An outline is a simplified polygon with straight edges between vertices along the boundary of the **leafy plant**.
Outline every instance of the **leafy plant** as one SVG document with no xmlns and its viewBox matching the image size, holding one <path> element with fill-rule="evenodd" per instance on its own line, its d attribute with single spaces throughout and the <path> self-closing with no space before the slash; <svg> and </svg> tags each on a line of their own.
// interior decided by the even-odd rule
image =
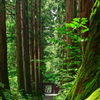
<svg viewBox="0 0 100 100">
<path fill-rule="evenodd" d="M 60 36 L 60 37 L 59 41 L 57 37 L 57 39 L 53 38 L 52 40 L 52 38 L 48 41 L 51 42 L 53 44 L 58 44 L 59 48 L 60 46 L 59 51 L 63 46 L 63 51 L 67 51 L 67 49 L 69 49 L 69 53 L 70 57 L 66 57 L 66 53 L 65 52 L 63 58 L 59 58 L 59 56 L 58 59 L 59 59 L 58 62 L 55 62 L 57 66 L 56 65 L 57 69 L 52 71 L 54 73 L 51 75 L 56 77 L 54 79 L 52 76 L 52 79 L 50 77 L 51 81 L 53 79 L 53 83 L 54 81 L 56 85 L 57 83 L 61 89 L 62 88 L 59 92 L 59 94 L 56 98 L 57 100 L 61 98 L 65 98 L 66 94 L 72 85 L 76 76 L 76 74 L 74 74 L 73 76 L 72 72 L 75 71 L 73 72 L 77 73 L 78 67 L 80 66 L 81 62 L 81 55 L 82 57 L 81 48 L 81 43 L 85 41 L 88 41 L 88 38 L 81 39 L 81 36 L 80 35 L 85 33 L 85 32 L 89 31 L 89 28 L 88 28 L 84 25 L 88 22 L 86 18 L 81 18 L 83 19 L 78 18 L 74 18 L 72 22 L 70 23 L 66 23 L 65 26 L 61 27 L 57 27 L 56 29 L 58 32 Z M 62 38 L 66 36 L 66 35 L 71 39 L 72 43 L 73 44 L 68 44 L 64 38 Z M 52 58 L 54 62 L 55 59 L 55 56 Z M 66 62 L 66 60 L 71 60 L 70 62 Z M 63 69 L 63 66 L 66 66 L 66 69 Z M 74 65 L 76 67 L 70 67 Z M 49 80 L 49 76 L 47 76 L 48 78 Z M 56 63 L 60 62 L 59 63 L 59 64 Z M 70 28 L 70 32 L 69 30 Z M 60 67 L 57 67 L 58 66 Z"/>
</svg>

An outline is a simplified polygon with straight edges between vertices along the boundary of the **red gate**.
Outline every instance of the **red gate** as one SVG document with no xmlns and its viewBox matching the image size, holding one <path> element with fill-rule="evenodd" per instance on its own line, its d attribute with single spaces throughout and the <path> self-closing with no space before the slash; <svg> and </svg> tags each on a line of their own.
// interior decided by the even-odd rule
<svg viewBox="0 0 100 100">
<path fill-rule="evenodd" d="M 46 93 L 58 93 L 59 89 L 59 87 L 53 83 L 43 83 L 43 92 Z M 51 86 L 51 91 L 45 91 L 45 87 L 47 86 Z"/>
</svg>

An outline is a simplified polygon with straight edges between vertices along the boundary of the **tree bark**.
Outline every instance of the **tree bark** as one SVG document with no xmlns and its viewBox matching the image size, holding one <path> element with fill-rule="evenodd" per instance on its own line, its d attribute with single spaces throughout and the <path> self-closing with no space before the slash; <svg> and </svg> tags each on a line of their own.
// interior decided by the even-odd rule
<svg viewBox="0 0 100 100">
<path fill-rule="evenodd" d="M 90 20 L 89 19 L 92 7 L 93 7 L 94 1 L 95 0 L 79 0 L 79 17 L 82 18 L 87 18 L 88 22 L 87 21 L 86 25 L 89 29 L 89 27 Z M 87 42 L 83 41 L 82 42 L 82 54 L 86 53 L 85 52 L 85 50 Z M 89 32 L 85 32 L 84 35 L 82 32 L 81 35 L 82 40 L 86 38 L 87 36 L 88 38 Z M 81 29 L 82 31 L 82 28 Z"/>
<path fill-rule="evenodd" d="M 42 39 L 41 35 L 42 37 L 41 28 L 41 0 L 39 0 L 38 3 L 38 59 L 41 61 L 38 61 L 38 68 L 39 66 L 38 71 L 38 76 L 39 88 L 40 91 L 39 94 L 42 98 L 42 90 L 43 92 L 42 87 L 42 82 L 43 84 L 42 75 Z"/>
<path fill-rule="evenodd" d="M 16 0 L 16 16 L 15 14 L 16 20 L 16 52 L 17 66 L 17 72 L 18 78 L 17 76 L 18 80 L 18 87 L 19 91 L 26 93 L 25 92 L 24 83 L 24 79 L 23 66 L 22 52 L 22 46 L 21 42 L 22 44 L 21 33 L 21 20 L 20 7 L 20 0 Z"/>
<path fill-rule="evenodd" d="M 25 86 L 25 90 L 27 94 L 31 94 L 32 93 L 31 90 L 32 92 L 31 86 L 30 71 L 30 66 L 29 51 L 29 34 L 28 19 L 28 0 L 22 0 L 22 43 L 23 57 L 23 61 L 24 75 Z"/>
<path fill-rule="evenodd" d="M 34 39 L 33 26 L 33 19 L 34 21 L 33 16 L 34 13 L 33 8 L 34 8 L 33 5 L 33 0 L 31 0 L 31 4 L 30 2 L 31 6 L 30 4 L 31 8 L 31 12 L 30 10 L 31 15 L 30 20 L 30 57 L 31 63 L 30 67 L 31 71 L 31 75 L 32 87 L 33 92 L 35 88 L 34 87 L 34 80 L 35 82 L 34 77 Z"/>
<path fill-rule="evenodd" d="M 10 89 L 9 84 L 8 76 L 7 61 L 7 49 L 6 34 L 6 24 L 5 19 L 6 21 L 5 16 L 5 0 L 0 0 L 0 83 L 3 83 L 5 85 L 4 88 L 5 89 Z M 2 87 L 0 85 L 0 94 L 3 98 Z M 5 99 L 5 98 L 2 99 L 6 100 Z"/>
<path fill-rule="evenodd" d="M 38 72 L 36 66 L 37 68 L 37 61 L 36 63 L 37 55 L 37 0 L 35 0 L 34 7 L 34 26 L 33 30 L 34 34 L 34 77 L 35 89 L 35 93 L 37 96 L 37 92 L 38 86 L 37 84 L 38 80 Z"/>
<path fill-rule="evenodd" d="M 66 0 L 66 23 L 71 23 L 74 17 L 75 19 L 76 16 L 76 10 L 75 12 L 76 8 L 76 0 Z M 67 61 L 65 62 L 69 63 L 75 59 L 70 58 L 74 55 L 70 55 L 70 50 L 72 49 L 67 48 L 66 54 L 67 56 Z M 67 34 L 66 37 L 67 46 L 72 45 L 74 45 L 74 43 L 72 43 L 72 40 L 69 36 L 69 34 Z M 73 29 L 71 27 L 69 28 L 67 28 L 67 32 L 69 32 Z M 74 63 L 74 65 L 71 64 L 69 67 L 71 68 L 76 67 Z M 71 71 L 71 75 L 75 75 L 75 71 Z M 65 66 L 66 68 L 63 69 L 67 69 L 67 67 L 68 66 Z"/>
<path fill-rule="evenodd" d="M 9 89 L 8 73 L 7 64 L 7 49 L 6 34 L 6 30 L 5 15 L 5 0 L 1 0 L 0 3 L 0 80 L 4 85 L 5 83 L 5 88 L 8 89 Z"/>
<path fill-rule="evenodd" d="M 72 23 L 70 22 L 74 19 L 72 18 L 75 18 L 75 7 L 76 9 L 75 5 L 76 5 L 74 0 L 66 0 L 66 23 Z M 72 43 L 72 41 L 68 35 L 66 37 L 67 45 L 73 44 Z M 67 58 L 70 57 L 69 54 L 69 47 L 67 50 Z M 71 31 L 71 27 L 70 29 L 69 27 L 67 31 Z"/>
</svg>

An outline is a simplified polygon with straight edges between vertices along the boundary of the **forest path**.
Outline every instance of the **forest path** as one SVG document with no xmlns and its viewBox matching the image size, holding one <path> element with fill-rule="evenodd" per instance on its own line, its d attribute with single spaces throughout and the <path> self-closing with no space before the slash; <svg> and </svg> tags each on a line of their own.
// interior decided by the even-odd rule
<svg viewBox="0 0 100 100">
<path fill-rule="evenodd" d="M 45 94 L 45 96 L 44 100 L 56 100 L 52 97 L 59 95 L 57 94 Z"/>
</svg>

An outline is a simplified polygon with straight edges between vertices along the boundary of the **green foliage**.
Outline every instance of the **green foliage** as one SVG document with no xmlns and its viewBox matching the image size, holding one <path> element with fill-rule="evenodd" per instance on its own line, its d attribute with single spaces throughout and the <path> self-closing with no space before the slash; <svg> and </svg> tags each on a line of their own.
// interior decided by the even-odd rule
<svg viewBox="0 0 100 100">
<path fill-rule="evenodd" d="M 53 44 L 51 45 L 54 45 L 54 50 L 53 49 L 52 47 L 52 54 L 50 54 L 48 59 L 50 60 L 51 59 L 50 63 L 48 63 L 50 67 L 51 68 L 53 69 L 47 71 L 49 71 L 52 73 L 48 73 L 44 74 L 45 77 L 43 78 L 48 79 L 48 82 L 55 82 L 55 84 L 56 84 L 61 88 L 63 88 L 59 91 L 59 95 L 56 98 L 57 100 L 62 98 L 63 99 L 65 98 L 66 94 L 69 90 L 73 83 L 75 78 L 76 78 L 76 74 L 74 74 L 73 76 L 72 72 L 75 71 L 73 72 L 77 73 L 78 67 L 80 66 L 81 62 L 81 42 L 89 40 L 87 39 L 89 38 L 81 39 L 80 34 L 80 33 L 84 34 L 85 32 L 89 31 L 89 27 L 88 29 L 85 25 L 87 21 L 87 19 L 85 18 L 79 19 L 81 18 L 74 18 L 72 22 L 70 23 L 66 23 L 65 26 L 61 27 L 57 27 L 56 29 L 59 33 L 59 38 L 55 36 L 55 37 L 50 39 L 49 42 Z M 64 52 L 68 49 L 69 49 L 69 53 L 70 57 L 69 58 L 66 58 L 66 54 L 65 52 L 63 57 L 59 56 L 57 57 L 57 50 L 60 50 L 63 46 L 63 52 Z M 67 34 L 68 36 L 71 40 L 74 45 L 70 44 L 67 44 L 66 39 L 65 41 L 63 37 L 66 36 Z M 67 62 L 66 64 L 66 62 L 67 59 L 72 61 L 71 62 Z M 67 67 L 65 68 L 67 69 L 63 69 L 63 66 Z M 78 29 L 82 28 L 82 30 L 81 31 Z M 72 30 L 68 31 L 66 30 L 69 30 L 69 28 Z M 72 68 L 71 67 L 71 66 L 76 66 Z M 56 50 L 55 48 L 58 46 L 58 47 Z M 51 50 L 50 48 L 49 51 Z M 70 59 L 75 59 L 73 60 Z M 54 51 L 55 50 L 55 53 Z M 56 60 L 57 59 L 57 62 Z"/>
<path fill-rule="evenodd" d="M 25 97 L 20 94 L 21 93 L 17 91 L 17 93 L 14 93 L 9 90 L 4 90 L 4 92 L 3 93 L 6 99 L 7 100 L 43 100 L 41 98 L 36 96 L 32 97 L 31 95 L 27 94 L 26 93 L 26 97 Z M 15 87 L 14 86 L 14 88 L 15 88 Z M 1 99 L 0 98 L 0 100 L 1 100 Z"/>
<path fill-rule="evenodd" d="M 43 45 L 44 53 L 43 51 L 44 59 L 43 61 L 42 61 L 44 65 L 40 68 L 40 66 L 38 66 L 36 67 L 43 70 L 44 77 L 44 83 L 47 82 L 52 82 L 56 84 L 61 88 L 62 88 L 59 92 L 59 96 L 56 97 L 57 100 L 59 100 L 65 98 L 66 93 L 68 92 L 73 83 L 76 76 L 76 74 L 74 76 L 72 72 L 75 71 L 73 72 L 77 73 L 78 67 L 80 66 L 81 62 L 81 42 L 88 41 L 88 38 L 82 39 L 81 40 L 80 34 L 83 33 L 83 34 L 89 30 L 85 25 L 87 21 L 86 18 L 81 18 L 83 19 L 78 18 L 72 19 L 74 20 L 70 23 L 66 23 L 64 26 L 65 14 L 66 14 L 65 9 L 65 5 L 66 5 L 64 0 L 56 1 L 58 0 L 45 0 L 40 2 L 42 7 L 41 10 L 41 17 L 43 36 Z M 10 3 L 5 5 L 8 5 L 10 4 L 11 7 L 8 10 L 8 6 L 7 7 L 7 13 L 8 15 L 6 16 L 7 22 L 6 20 L 7 28 L 7 46 L 8 58 L 8 62 L 9 78 L 11 91 L 5 91 L 4 93 L 6 97 L 7 98 L 17 100 L 27 100 L 18 92 L 17 87 L 18 89 L 17 77 L 16 64 L 15 66 L 16 60 L 16 51 L 15 44 L 16 46 L 15 35 L 15 15 L 14 17 L 15 11 L 14 9 L 15 5 L 15 0 L 11 1 L 6 1 Z M 71 42 L 75 45 L 69 44 L 68 45 L 65 39 L 65 38 L 67 34 L 69 37 L 72 41 Z M 27 94 L 28 100 L 38 100 L 41 98 L 36 97 L 32 98 L 29 94 L 28 96 Z M 66 50 L 69 49 L 69 53 L 70 57 L 68 59 L 66 56 Z M 4 87 L 3 84 L 0 83 L 0 87 Z M 66 63 L 67 60 L 71 60 L 73 61 L 69 62 Z M 37 59 L 36 62 L 40 61 L 42 60 Z M 74 65 L 76 66 L 72 68 L 70 67 Z M 81 31 L 79 30 L 82 26 L 82 30 Z M 68 31 L 70 27 L 71 31 Z M 56 27 L 56 30 L 53 29 Z M 29 8 L 30 10 L 30 6 L 29 4 Z M 93 14 L 95 13 L 93 12 L 92 12 Z M 65 68 L 65 69 L 63 68 L 64 66 Z"/>
<path fill-rule="evenodd" d="M 15 96 L 17 94 L 18 90 L 16 89 L 18 89 L 17 76 L 16 60 L 16 47 L 15 32 L 15 18 L 14 14 L 15 12 L 14 8 L 15 0 L 11 2 L 9 1 L 8 3 L 8 0 L 6 4 L 7 8 L 6 23 L 6 28 L 7 26 L 6 30 L 7 36 L 7 56 L 8 70 L 9 77 L 10 89 L 12 91 L 6 91 L 4 92 L 5 96 L 9 99 L 7 100 L 11 100 L 8 98 L 11 98 Z M 12 12 L 9 12 L 10 11 Z"/>
<path fill-rule="evenodd" d="M 91 13 L 90 18 L 91 20 L 93 16 L 96 15 L 96 12 L 100 5 L 100 0 L 96 0 L 93 6 L 92 12 Z"/>
<path fill-rule="evenodd" d="M 11 26 L 9 22 L 8 24 L 9 19 L 7 22 L 8 29 L 7 27 L 7 54 L 8 64 L 8 68 L 13 69 L 15 69 L 16 53 L 16 47 L 15 34 L 14 28 L 15 24 L 15 21 L 14 24 L 13 22 L 14 26 Z"/>
</svg>

